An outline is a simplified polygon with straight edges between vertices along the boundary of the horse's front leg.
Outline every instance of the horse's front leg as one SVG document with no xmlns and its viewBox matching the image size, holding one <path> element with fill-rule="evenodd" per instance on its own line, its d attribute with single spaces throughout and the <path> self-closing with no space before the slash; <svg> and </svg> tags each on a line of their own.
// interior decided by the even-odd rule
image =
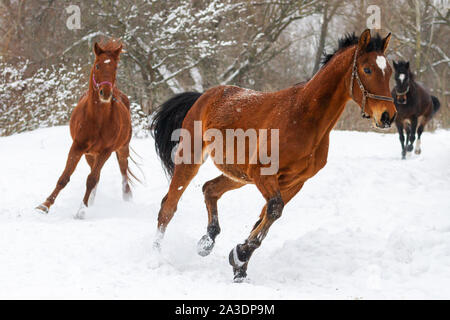
<svg viewBox="0 0 450 320">
<path fill-rule="evenodd" d="M 229 261 L 233 268 L 234 275 L 234 279 L 236 282 L 240 282 L 246 278 L 248 263 L 253 253 L 261 244 L 271 226 L 277 219 L 281 217 L 284 206 L 302 187 L 304 183 L 300 183 L 286 190 L 280 190 L 276 176 L 268 176 L 264 180 L 263 185 L 257 185 L 258 189 L 262 192 L 267 201 L 260 216 L 260 218 L 253 228 L 249 236 L 244 243 L 236 246 L 229 254 Z"/>
<path fill-rule="evenodd" d="M 416 133 L 418 121 L 417 117 L 413 117 L 411 120 L 411 130 L 410 132 L 407 150 L 408 152 L 412 152 L 414 148 L 414 145 Z"/>
<path fill-rule="evenodd" d="M 405 159 L 406 155 L 405 143 L 404 128 L 402 123 L 396 123 L 397 129 L 398 129 L 400 144 L 401 142 L 402 152 L 402 159 Z"/>
<path fill-rule="evenodd" d="M 76 219 L 84 219 L 86 214 L 87 209 L 89 205 L 92 190 L 97 186 L 100 176 L 101 169 L 110 156 L 112 151 L 106 151 L 101 153 L 95 157 L 95 162 L 91 169 L 91 173 L 88 176 L 86 184 L 86 191 L 80 208 L 75 216 Z"/>
<path fill-rule="evenodd" d="M 74 142 L 72 145 L 68 155 L 65 168 L 62 174 L 58 180 L 57 184 L 54 190 L 44 203 L 40 204 L 36 209 L 39 213 L 48 213 L 49 209 L 54 203 L 56 198 L 60 192 L 67 184 L 70 180 L 70 178 L 74 171 L 80 159 L 83 154 L 83 149 L 79 145 Z"/>
</svg>

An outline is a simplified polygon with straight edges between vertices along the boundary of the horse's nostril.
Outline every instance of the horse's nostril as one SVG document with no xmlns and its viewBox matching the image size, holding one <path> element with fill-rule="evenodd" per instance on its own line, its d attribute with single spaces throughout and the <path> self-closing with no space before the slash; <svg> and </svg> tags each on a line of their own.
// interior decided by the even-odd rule
<svg viewBox="0 0 450 320">
<path fill-rule="evenodd" d="M 383 113 L 381 117 L 381 122 L 385 124 L 390 124 L 390 117 L 388 112 L 387 111 L 383 112 Z"/>
</svg>

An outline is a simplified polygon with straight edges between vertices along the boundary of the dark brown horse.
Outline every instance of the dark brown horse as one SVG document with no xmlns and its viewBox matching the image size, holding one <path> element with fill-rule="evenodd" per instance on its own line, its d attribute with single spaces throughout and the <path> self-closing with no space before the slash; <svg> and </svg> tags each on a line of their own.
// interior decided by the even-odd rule
<svg viewBox="0 0 450 320">
<path fill-rule="evenodd" d="M 116 153 L 123 179 L 123 199 L 128 200 L 132 196 L 129 184 L 129 176 L 130 172 L 128 168 L 129 147 L 132 131 L 130 113 L 130 104 L 128 98 L 116 86 L 116 73 L 122 47 L 122 42 L 111 40 L 102 44 L 94 43 L 95 61 L 90 74 L 89 91 L 81 97 L 71 116 L 70 123 L 70 130 L 73 141 L 64 171 L 58 181 L 56 187 L 46 201 L 36 208 L 41 212 L 48 213 L 50 207 L 54 202 L 60 191 L 66 186 L 80 159 L 84 155 L 91 169 L 86 185 L 86 191 L 82 204 L 75 217 L 80 219 L 84 218 L 87 207 L 92 205 L 100 175 L 100 171 L 112 152 Z"/>
<path fill-rule="evenodd" d="M 368 29 L 358 37 L 350 35 L 340 40 L 338 50 L 327 58 L 324 65 L 310 81 L 278 92 L 263 93 L 232 86 L 219 86 L 208 90 L 204 93 L 187 93 L 179 94 L 162 105 L 154 117 L 153 128 L 157 151 L 167 171 L 172 177 L 168 193 L 162 201 L 158 219 L 158 228 L 155 247 L 159 248 L 165 231 L 176 210 L 180 197 L 198 171 L 203 159 L 203 153 L 208 153 L 223 174 L 204 184 L 203 189 L 208 215 L 207 234 L 200 240 L 198 248 L 201 255 L 209 254 L 220 231 L 216 201 L 226 192 L 250 184 L 255 184 L 267 202 L 256 224 L 245 242 L 236 246 L 230 253 L 229 260 L 233 268 L 235 281 L 239 281 L 246 277 L 247 265 L 254 250 L 260 246 L 270 227 L 281 215 L 284 207 L 300 190 L 305 182 L 325 166 L 329 147 L 329 135 L 343 111 L 347 102 L 352 99 L 361 106 L 363 115 L 372 118 L 375 125 L 382 128 L 389 127 L 395 116 L 396 110 L 390 94 L 389 81 L 392 71 L 385 58 L 385 54 L 391 35 L 383 39 L 378 36 L 372 38 Z M 216 141 L 201 135 L 210 130 L 219 138 L 221 132 L 224 137 L 230 129 L 247 131 L 257 129 L 256 141 L 245 143 L 245 161 L 223 161 L 224 155 L 231 150 L 233 160 L 238 142 L 232 140 L 222 152 L 217 148 L 211 148 Z M 273 165 L 262 159 L 252 162 L 263 147 L 273 154 L 279 151 L 279 156 L 274 160 L 277 171 L 269 174 L 264 170 Z M 173 131 L 180 128 L 184 130 L 178 145 L 178 149 L 174 149 L 179 140 L 172 141 L 171 136 Z M 175 164 L 172 155 L 173 149 L 178 156 L 182 150 L 184 161 Z M 261 134 L 265 129 L 272 130 L 270 134 Z M 200 128 L 200 141 L 196 136 Z M 195 150 L 189 152 L 191 145 Z M 194 152 L 197 147 L 201 152 Z"/>
<path fill-rule="evenodd" d="M 398 130 L 402 149 L 402 159 L 405 159 L 406 154 L 413 151 L 416 132 L 416 129 L 418 134 L 415 150 L 416 155 L 421 153 L 421 136 L 425 126 L 440 107 L 440 103 L 438 99 L 430 94 L 423 86 L 414 80 L 414 74 L 410 71 L 409 62 L 401 61 L 397 62 L 393 61 L 396 85 L 392 91 L 392 94 L 398 113 L 395 123 Z M 404 131 L 406 131 L 406 140 L 405 142 Z"/>
</svg>

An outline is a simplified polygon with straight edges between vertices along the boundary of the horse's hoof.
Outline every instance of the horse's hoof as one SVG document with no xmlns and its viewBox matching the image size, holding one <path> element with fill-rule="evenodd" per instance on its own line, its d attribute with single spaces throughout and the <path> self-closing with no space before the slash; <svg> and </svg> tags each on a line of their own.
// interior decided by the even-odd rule
<svg viewBox="0 0 450 320">
<path fill-rule="evenodd" d="M 232 267 L 233 265 L 233 268 L 240 269 L 246 265 L 247 261 L 243 261 L 239 258 L 237 250 L 238 250 L 239 245 L 232 249 L 229 255 L 229 262 Z"/>
<path fill-rule="evenodd" d="M 153 245 L 150 251 L 148 263 L 147 261 L 147 267 L 151 269 L 155 269 L 161 266 L 163 262 L 161 254 L 161 250 L 160 246 L 157 246 Z"/>
<path fill-rule="evenodd" d="M 241 283 L 245 281 L 246 281 L 247 277 L 246 266 L 242 266 L 244 267 L 237 267 L 239 268 L 233 267 L 233 270 L 234 276 L 233 281 L 236 283 Z"/>
<path fill-rule="evenodd" d="M 412 152 L 414 148 L 413 145 L 409 145 L 407 148 L 408 153 L 409 152 Z"/>
<path fill-rule="evenodd" d="M 133 196 L 132 197 L 132 193 L 131 191 L 129 192 L 124 192 L 123 195 L 123 200 L 126 202 L 130 202 L 132 200 Z"/>
<path fill-rule="evenodd" d="M 49 208 L 43 204 L 41 204 L 35 208 L 35 211 L 40 214 L 48 214 L 49 210 Z"/>
<path fill-rule="evenodd" d="M 83 203 L 77 212 L 74 216 L 74 219 L 79 220 L 84 220 L 86 216 L 87 208 Z"/>
<path fill-rule="evenodd" d="M 241 261 L 239 258 L 237 251 L 237 247 L 236 247 L 230 252 L 229 257 L 229 262 L 230 264 L 233 268 L 234 278 L 234 282 L 239 283 L 243 282 L 246 279 L 247 275 L 246 271 L 247 269 L 247 262 Z"/>
<path fill-rule="evenodd" d="M 236 274 L 236 272 L 233 280 L 234 283 L 240 283 L 247 282 L 248 280 L 246 272 L 242 273 L 244 274 Z"/>
<path fill-rule="evenodd" d="M 416 156 L 417 155 L 421 154 L 421 149 L 416 149 L 415 152 Z"/>
<path fill-rule="evenodd" d="M 208 234 L 206 234 L 200 239 L 197 245 L 197 251 L 200 256 L 204 257 L 210 254 L 213 248 L 215 243 Z"/>
</svg>

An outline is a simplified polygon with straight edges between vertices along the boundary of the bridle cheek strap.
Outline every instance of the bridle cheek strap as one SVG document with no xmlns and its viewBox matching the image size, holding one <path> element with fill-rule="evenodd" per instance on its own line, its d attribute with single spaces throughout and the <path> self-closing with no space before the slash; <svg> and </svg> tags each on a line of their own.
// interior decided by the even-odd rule
<svg viewBox="0 0 450 320">
<path fill-rule="evenodd" d="M 353 60 L 352 73 L 350 83 L 350 95 L 352 99 L 356 102 L 356 101 L 353 94 L 353 82 L 355 77 L 356 79 L 362 94 L 361 110 L 361 114 L 363 118 L 370 118 L 370 115 L 365 112 L 365 107 L 367 98 L 370 98 L 378 100 L 387 101 L 393 102 L 394 101 L 392 97 L 377 95 L 371 93 L 366 90 L 359 76 L 356 63 L 358 52 L 358 47 L 355 52 L 354 58 Z"/>
</svg>

